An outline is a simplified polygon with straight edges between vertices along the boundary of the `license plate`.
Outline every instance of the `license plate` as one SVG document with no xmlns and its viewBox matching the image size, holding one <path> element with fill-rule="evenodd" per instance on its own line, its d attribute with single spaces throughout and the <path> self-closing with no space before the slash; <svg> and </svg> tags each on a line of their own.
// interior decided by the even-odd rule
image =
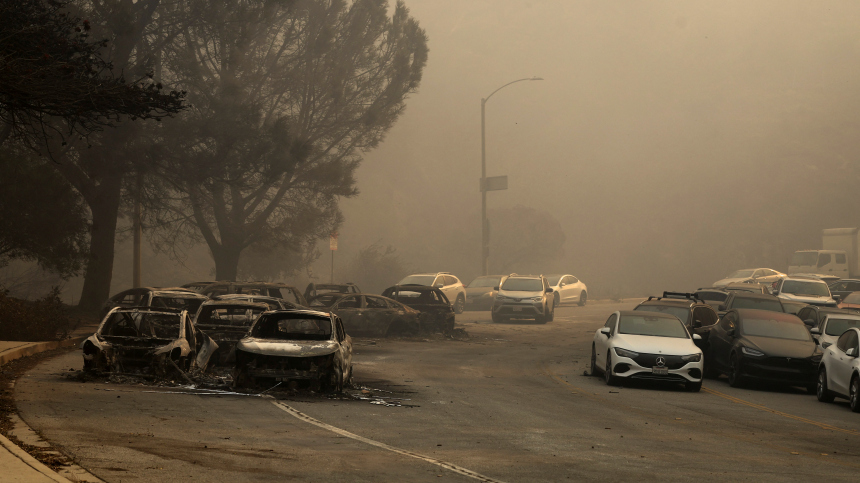
<svg viewBox="0 0 860 483">
<path fill-rule="evenodd" d="M 668 368 L 664 367 L 653 367 L 651 372 L 655 375 L 668 375 Z"/>
<path fill-rule="evenodd" d="M 524 309 L 521 307 L 515 307 L 517 306 L 513 307 L 513 311 L 516 312 L 520 312 Z"/>
</svg>

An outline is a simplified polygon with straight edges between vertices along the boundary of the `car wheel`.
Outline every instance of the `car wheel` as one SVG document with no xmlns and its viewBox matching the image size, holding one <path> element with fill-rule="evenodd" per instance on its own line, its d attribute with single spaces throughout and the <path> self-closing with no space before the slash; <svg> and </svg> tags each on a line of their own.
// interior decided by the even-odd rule
<svg viewBox="0 0 860 483">
<path fill-rule="evenodd" d="M 561 304 L 560 300 L 560 296 L 557 292 L 556 294 L 555 292 L 554 297 L 553 307 L 556 307 Z"/>
<path fill-rule="evenodd" d="M 730 360 L 730 370 L 728 376 L 728 382 L 731 387 L 740 387 L 743 383 L 742 368 L 741 370 L 740 362 L 736 354 L 732 354 Z"/>
<path fill-rule="evenodd" d="M 599 374 L 599 370 L 596 365 L 596 353 L 595 348 L 593 343 L 592 345 L 590 365 L 590 376 L 596 376 Z"/>
<path fill-rule="evenodd" d="M 464 312 L 465 306 L 465 299 L 463 295 L 461 294 L 462 295 L 458 295 L 456 301 L 454 305 L 454 312 L 457 314 L 461 314 Z"/>
<path fill-rule="evenodd" d="M 617 377 L 612 375 L 611 354 L 607 352 L 607 358 L 605 368 L 603 372 L 604 374 L 604 379 L 607 385 L 613 386 L 617 384 Z M 606 350 L 611 351 L 611 347 Z"/>
<path fill-rule="evenodd" d="M 685 387 L 687 391 L 692 392 L 700 392 L 700 391 L 702 387 L 702 382 L 701 380 L 697 382 L 691 382 L 689 381 L 685 383 Z"/>
<path fill-rule="evenodd" d="M 860 378 L 856 374 L 852 379 L 849 389 L 849 403 L 850 407 L 853 412 L 860 412 Z"/>
<path fill-rule="evenodd" d="M 580 299 L 578 303 L 578 306 L 585 306 L 587 301 L 587 294 L 584 290 L 581 294 Z"/>
</svg>

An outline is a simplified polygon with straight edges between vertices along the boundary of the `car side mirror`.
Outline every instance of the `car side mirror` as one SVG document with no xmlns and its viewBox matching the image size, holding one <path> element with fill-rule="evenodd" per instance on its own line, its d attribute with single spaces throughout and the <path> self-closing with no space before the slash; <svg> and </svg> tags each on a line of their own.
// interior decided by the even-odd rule
<svg viewBox="0 0 860 483">
<path fill-rule="evenodd" d="M 718 307 L 718 311 L 726 311 L 726 307 L 725 304 L 720 304 Z"/>
<path fill-rule="evenodd" d="M 852 357 L 857 357 L 857 349 L 855 348 L 850 348 L 846 350 L 846 355 Z"/>
<path fill-rule="evenodd" d="M 498 286 L 496 286 L 494 287 L 493 288 L 494 291 L 499 291 L 500 289 L 500 287 Z"/>
<path fill-rule="evenodd" d="M 694 328 L 698 328 L 702 327 L 703 323 L 699 320 L 694 320 L 692 326 Z"/>
<path fill-rule="evenodd" d="M 702 339 L 701 335 L 697 334 L 693 334 L 692 338 L 694 339 L 692 340 L 702 340 Z"/>
<path fill-rule="evenodd" d="M 728 336 L 733 337 L 735 336 L 736 332 L 734 328 L 731 328 L 726 331 L 726 332 Z"/>
<path fill-rule="evenodd" d="M 810 319 L 807 319 L 803 321 L 805 325 L 810 326 L 808 327 L 813 327 L 816 325 L 814 320 Z M 813 333 L 820 333 L 820 330 L 817 328 L 812 328 L 810 331 Z M 812 332 L 812 331 L 816 331 L 817 332 Z"/>
<path fill-rule="evenodd" d="M 607 327 L 604 327 L 600 329 L 600 332 L 608 337 L 611 335 L 611 329 Z"/>
<path fill-rule="evenodd" d="M 545 291 L 547 293 L 552 293 L 553 291 L 553 289 L 551 288 L 546 288 Z"/>
</svg>

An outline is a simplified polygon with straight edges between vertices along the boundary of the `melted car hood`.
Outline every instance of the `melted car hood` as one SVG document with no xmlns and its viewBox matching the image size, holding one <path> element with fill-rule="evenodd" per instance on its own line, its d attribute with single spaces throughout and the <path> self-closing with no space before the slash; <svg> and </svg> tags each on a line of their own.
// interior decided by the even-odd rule
<svg viewBox="0 0 860 483">
<path fill-rule="evenodd" d="M 247 337 L 240 340 L 235 349 L 256 354 L 275 356 L 294 357 L 312 357 L 328 355 L 338 350 L 338 344 L 335 340 L 319 341 L 295 341 L 263 339 Z"/>
<path fill-rule="evenodd" d="M 809 357 L 815 352 L 816 344 L 810 340 L 804 341 L 793 340 L 754 336 L 745 336 L 746 341 L 763 352 L 768 356 L 775 357 L 781 357 L 804 358 Z"/>
<path fill-rule="evenodd" d="M 616 334 L 613 338 L 613 346 L 641 353 L 673 355 L 687 355 L 702 352 L 691 340 L 692 339 L 635 335 L 629 334 Z"/>
</svg>

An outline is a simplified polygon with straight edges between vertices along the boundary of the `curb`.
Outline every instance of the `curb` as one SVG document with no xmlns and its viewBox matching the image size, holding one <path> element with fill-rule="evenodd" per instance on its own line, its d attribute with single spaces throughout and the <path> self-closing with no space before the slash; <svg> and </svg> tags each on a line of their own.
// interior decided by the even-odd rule
<svg viewBox="0 0 860 483">
<path fill-rule="evenodd" d="M 58 341 L 53 341 L 32 343 L 10 350 L 0 354 L 0 365 L 3 365 L 14 360 L 58 348 L 74 346 L 81 344 L 88 337 L 79 337 Z"/>
<path fill-rule="evenodd" d="M 61 476 L 37 460 L 32 456 L 0 434 L 0 450 L 6 450 L 25 464 L 40 474 L 53 481 L 59 483 L 71 483 L 69 480 Z"/>
</svg>

